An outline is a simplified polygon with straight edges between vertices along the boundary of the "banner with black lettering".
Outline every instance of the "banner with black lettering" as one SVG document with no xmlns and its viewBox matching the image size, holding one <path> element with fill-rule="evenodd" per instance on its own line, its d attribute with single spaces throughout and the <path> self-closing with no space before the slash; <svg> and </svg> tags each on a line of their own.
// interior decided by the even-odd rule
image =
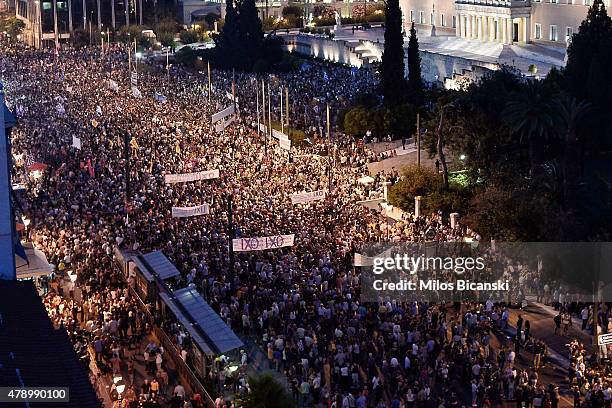
<svg viewBox="0 0 612 408">
<path fill-rule="evenodd" d="M 215 179 L 219 177 L 219 169 L 212 170 L 198 172 L 178 174 L 165 174 L 165 183 L 168 184 L 187 182 L 196 181 L 202 180 Z"/>
<path fill-rule="evenodd" d="M 172 218 L 180 218 L 196 216 L 205 215 L 209 214 L 209 205 L 206 203 L 198 206 L 188 207 L 172 207 Z"/>
<path fill-rule="evenodd" d="M 282 132 L 275 129 L 272 129 L 272 136 L 277 139 L 281 140 L 283 139 L 287 139 L 288 141 L 288 136 Z"/>
<path fill-rule="evenodd" d="M 232 105 L 227 108 L 223 109 L 223 110 L 212 115 L 211 119 L 213 124 L 222 119 L 223 119 L 228 116 L 234 114 L 235 110 L 233 105 Z"/>
<path fill-rule="evenodd" d="M 234 117 L 230 117 L 228 120 L 224 121 L 220 121 L 215 124 L 215 131 L 218 133 L 224 130 L 230 125 L 234 122 Z"/>
<path fill-rule="evenodd" d="M 285 150 L 290 151 L 291 147 L 291 141 L 288 139 L 281 138 L 279 141 L 280 147 Z"/>
<path fill-rule="evenodd" d="M 292 204 L 301 204 L 324 199 L 326 195 L 325 190 L 318 190 L 316 191 L 300 193 L 295 193 L 291 195 Z"/>
<path fill-rule="evenodd" d="M 282 235 L 262 237 L 243 238 L 233 239 L 232 242 L 233 250 L 237 252 L 258 251 L 271 249 L 275 249 L 283 247 L 289 247 L 294 245 L 294 234 L 290 234 L 288 235 Z"/>
<path fill-rule="evenodd" d="M 374 258 L 368 257 L 358 253 L 355 253 L 354 262 L 354 266 L 358 267 L 365 266 L 372 266 L 373 264 Z"/>
</svg>

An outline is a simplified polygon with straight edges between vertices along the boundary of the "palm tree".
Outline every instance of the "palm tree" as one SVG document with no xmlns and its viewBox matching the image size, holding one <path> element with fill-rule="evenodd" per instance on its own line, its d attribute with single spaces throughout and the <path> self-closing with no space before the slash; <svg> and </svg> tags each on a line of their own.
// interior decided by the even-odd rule
<svg viewBox="0 0 612 408">
<path fill-rule="evenodd" d="M 271 374 L 267 373 L 257 377 L 249 377 L 248 384 L 249 391 L 240 395 L 236 401 L 239 406 L 247 408 L 293 408 L 295 404 L 291 396 L 287 394 L 285 389 Z"/>
<path fill-rule="evenodd" d="M 585 101 L 578 102 L 575 98 L 566 94 L 563 94 L 554 100 L 555 114 L 554 119 L 555 130 L 558 136 L 563 140 L 564 144 L 562 163 L 563 197 L 566 205 L 570 205 L 571 201 L 574 196 L 575 190 L 577 184 L 579 163 L 578 131 L 581 125 L 583 124 L 591 109 L 591 105 Z"/>
<path fill-rule="evenodd" d="M 527 142 L 529 151 L 530 176 L 532 175 L 536 164 L 538 151 L 543 140 L 550 136 L 553 126 L 553 120 L 551 99 L 551 95 L 543 82 L 539 81 L 529 81 L 524 86 L 522 90 L 516 93 L 513 99 L 507 103 L 505 108 L 502 114 L 506 125 L 513 134 L 519 137 L 520 144 Z"/>
</svg>

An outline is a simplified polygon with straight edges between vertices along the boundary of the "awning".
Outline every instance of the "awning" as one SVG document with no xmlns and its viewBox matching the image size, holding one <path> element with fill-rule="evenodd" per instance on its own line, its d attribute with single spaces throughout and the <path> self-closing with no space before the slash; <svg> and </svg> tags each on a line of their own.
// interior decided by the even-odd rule
<svg viewBox="0 0 612 408">
<path fill-rule="evenodd" d="M 15 256 L 17 279 L 25 279 L 40 276 L 51 274 L 53 271 L 49 264 L 45 255 L 43 252 L 37 249 L 33 248 L 31 243 L 24 245 L 25 252 L 28 259 L 27 261 L 19 256 Z"/>
<path fill-rule="evenodd" d="M 151 269 L 150 272 L 154 273 L 162 280 L 182 276 L 178 270 L 168 259 L 161 251 L 155 251 L 147 254 L 142 255 L 142 259 L 146 262 L 147 266 Z"/>
<path fill-rule="evenodd" d="M 218 355 L 242 347 L 243 343 L 230 328 L 202 297 L 193 286 L 190 286 L 173 292 L 172 297 L 165 293 L 160 294 L 165 303 L 169 306 L 178 319 L 188 331 L 203 352 L 209 355 Z"/>
</svg>

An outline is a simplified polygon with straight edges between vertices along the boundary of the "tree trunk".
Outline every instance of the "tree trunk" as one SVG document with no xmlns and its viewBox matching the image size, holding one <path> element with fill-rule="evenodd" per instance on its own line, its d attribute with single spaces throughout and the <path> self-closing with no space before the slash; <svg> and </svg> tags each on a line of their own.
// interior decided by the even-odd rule
<svg viewBox="0 0 612 408">
<path fill-rule="evenodd" d="M 566 144 L 563 156 L 563 193 L 564 203 L 566 207 L 571 207 L 575 199 L 577 176 L 577 169 L 578 145 L 575 132 L 571 127 L 567 130 L 566 140 Z"/>
<path fill-rule="evenodd" d="M 448 169 L 446 160 L 443 148 L 444 144 L 443 132 L 442 132 L 444 112 L 447 106 L 441 107 L 440 115 L 440 119 L 439 124 L 437 130 L 437 151 L 440 162 L 442 166 L 443 172 L 443 181 L 444 189 L 448 191 L 449 189 Z"/>
</svg>

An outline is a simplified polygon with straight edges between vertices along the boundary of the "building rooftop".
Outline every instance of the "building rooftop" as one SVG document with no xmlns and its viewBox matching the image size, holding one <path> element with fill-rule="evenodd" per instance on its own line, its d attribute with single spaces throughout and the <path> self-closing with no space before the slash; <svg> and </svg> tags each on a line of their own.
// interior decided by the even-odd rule
<svg viewBox="0 0 612 408">
<path fill-rule="evenodd" d="M 100 408 L 101 404 L 84 368 L 78 359 L 65 329 L 55 330 L 32 281 L 8 281 L 0 280 L 0 385 L 7 387 L 69 387 L 69 403 L 60 403 L 61 407 Z"/>
</svg>

